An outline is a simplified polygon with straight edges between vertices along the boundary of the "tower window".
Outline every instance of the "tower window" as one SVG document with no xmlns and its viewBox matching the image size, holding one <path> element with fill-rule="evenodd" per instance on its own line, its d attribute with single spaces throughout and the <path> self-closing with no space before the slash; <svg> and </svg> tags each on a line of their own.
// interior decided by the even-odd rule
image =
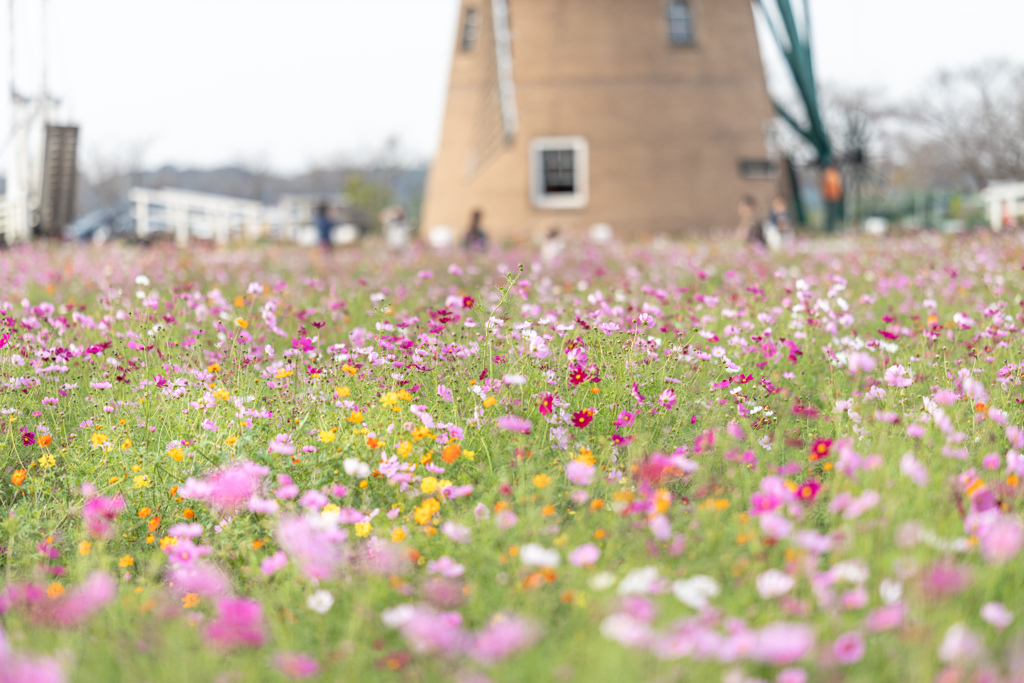
<svg viewBox="0 0 1024 683">
<path fill-rule="evenodd" d="M 469 52 L 473 50 L 478 40 L 481 24 L 481 18 L 479 10 L 474 7 L 468 7 L 465 12 L 460 45 L 461 52 Z"/>
<path fill-rule="evenodd" d="M 539 138 L 532 141 L 530 147 L 530 173 L 531 201 L 535 207 L 543 209 L 572 209 L 585 207 L 589 199 L 589 145 L 583 137 L 562 137 Z"/>
<path fill-rule="evenodd" d="M 692 10 L 688 0 L 669 0 L 668 7 L 668 16 L 670 40 L 672 46 L 690 46 L 694 44 L 694 36 Z"/>
</svg>

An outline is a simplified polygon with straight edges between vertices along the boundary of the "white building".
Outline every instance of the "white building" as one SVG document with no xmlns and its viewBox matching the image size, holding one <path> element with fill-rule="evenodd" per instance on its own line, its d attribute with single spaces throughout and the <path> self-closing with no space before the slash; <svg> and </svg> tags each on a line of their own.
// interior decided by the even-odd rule
<svg viewBox="0 0 1024 683">
<path fill-rule="evenodd" d="M 995 231 L 1024 224 L 1024 182 L 1008 181 L 992 183 L 982 191 L 981 196 L 984 202 L 990 227 Z"/>
</svg>

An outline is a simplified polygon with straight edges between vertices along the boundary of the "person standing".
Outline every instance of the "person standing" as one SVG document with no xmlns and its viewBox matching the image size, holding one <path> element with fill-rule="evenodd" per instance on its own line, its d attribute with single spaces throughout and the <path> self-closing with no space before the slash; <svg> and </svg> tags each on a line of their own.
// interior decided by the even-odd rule
<svg viewBox="0 0 1024 683">
<path fill-rule="evenodd" d="M 320 202 L 316 209 L 316 227 L 318 232 L 320 244 L 324 251 L 328 251 L 332 250 L 331 234 L 334 224 L 329 215 L 329 205 L 325 202 Z"/>
<path fill-rule="evenodd" d="M 471 251 L 486 251 L 489 245 L 488 237 L 482 227 L 482 212 L 478 209 L 473 212 L 470 226 L 464 238 L 463 243 L 464 248 Z"/>
</svg>

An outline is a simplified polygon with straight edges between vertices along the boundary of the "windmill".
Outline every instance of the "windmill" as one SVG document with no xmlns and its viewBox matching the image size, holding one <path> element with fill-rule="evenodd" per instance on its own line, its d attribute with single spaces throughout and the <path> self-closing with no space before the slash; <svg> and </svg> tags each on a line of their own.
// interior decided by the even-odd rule
<svg viewBox="0 0 1024 683">
<path fill-rule="evenodd" d="M 766 133 L 775 113 L 765 83 L 751 0 L 462 0 L 441 144 L 429 177 L 424 209 L 424 226 L 464 226 L 475 209 L 484 211 L 486 227 L 498 236 L 517 237 L 535 235 L 556 227 L 576 233 L 598 223 L 609 223 L 621 233 L 694 235 L 733 230 L 737 200 L 751 194 L 764 206 L 777 189 L 777 164 L 766 155 Z"/>
<path fill-rule="evenodd" d="M 35 97 L 29 97 L 19 89 L 16 80 L 16 17 L 14 0 L 8 0 L 9 56 L 9 94 L 11 105 L 11 129 L 6 141 L 0 147 L 0 155 L 6 163 L 6 190 L 0 201 L 0 245 L 26 241 L 34 235 L 59 237 L 63 229 L 73 219 L 77 172 L 76 162 L 78 131 L 77 126 L 55 125 L 56 115 L 60 102 L 53 98 L 48 88 L 46 34 L 48 1 L 41 0 L 42 52 L 42 68 L 39 91 Z"/>
<path fill-rule="evenodd" d="M 823 170 L 823 193 L 827 207 L 827 230 L 832 231 L 843 215 L 843 187 L 837 166 L 833 148 L 822 114 L 812 58 L 812 33 L 808 0 L 802 0 L 799 5 L 790 0 L 756 0 L 771 33 L 784 57 L 802 108 L 804 123 L 786 107 L 775 101 L 774 106 L 777 113 L 788 125 L 810 144 L 817 154 L 817 165 Z M 863 149 L 849 159 L 859 180 L 863 164 Z M 803 211 L 798 190 L 794 191 L 797 213 L 802 216 Z M 786 166 L 792 168 L 791 162 Z"/>
</svg>

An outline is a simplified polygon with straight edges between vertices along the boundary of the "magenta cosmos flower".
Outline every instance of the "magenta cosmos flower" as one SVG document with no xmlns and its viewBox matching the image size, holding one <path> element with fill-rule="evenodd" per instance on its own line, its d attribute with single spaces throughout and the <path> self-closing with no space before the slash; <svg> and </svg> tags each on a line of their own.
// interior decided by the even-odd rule
<svg viewBox="0 0 1024 683">
<path fill-rule="evenodd" d="M 572 424 L 581 429 L 587 427 L 592 421 L 594 414 L 594 410 L 590 408 L 587 408 L 574 413 L 572 419 Z"/>
</svg>

